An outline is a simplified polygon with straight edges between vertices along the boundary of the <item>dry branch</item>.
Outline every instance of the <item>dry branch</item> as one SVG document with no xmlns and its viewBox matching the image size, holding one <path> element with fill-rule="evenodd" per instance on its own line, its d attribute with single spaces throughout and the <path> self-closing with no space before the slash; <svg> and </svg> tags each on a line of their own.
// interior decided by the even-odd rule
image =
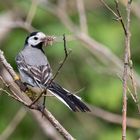
<svg viewBox="0 0 140 140">
<path fill-rule="evenodd" d="M 14 117 L 6 128 L 2 133 L 0 136 L 0 139 L 3 140 L 7 140 L 15 130 L 20 123 L 22 121 L 26 114 L 26 112 L 24 108 L 20 108 Z"/>
<path fill-rule="evenodd" d="M 135 100 L 137 100 L 136 86 L 134 84 L 133 72 L 131 66 L 130 66 L 131 64 L 130 65 L 131 60 L 130 43 L 130 19 L 131 3 L 133 1 L 129 0 L 127 1 L 126 12 L 127 10 L 127 15 L 126 20 L 127 18 L 126 26 L 125 24 L 122 17 L 119 9 L 119 5 L 118 0 L 115 0 L 116 8 L 117 13 L 116 13 L 102 0 L 101 0 L 103 4 L 107 7 L 107 9 L 113 13 L 117 19 L 115 20 L 117 20 L 121 23 L 124 33 L 125 37 L 125 41 L 124 58 L 124 66 L 122 79 L 123 83 L 123 99 L 122 116 L 122 140 L 126 140 L 126 135 L 127 119 L 127 99 L 128 83 L 128 76 L 130 75 L 132 82 L 133 88 L 134 86 L 134 91 L 136 96 Z M 129 67 L 130 69 L 130 73 L 127 71 L 129 71 Z"/>
<path fill-rule="evenodd" d="M 30 26 L 35 15 L 38 4 L 38 1 L 36 0 L 32 0 L 32 3 L 29 11 L 26 19 L 26 24 L 27 22 Z"/>
<path fill-rule="evenodd" d="M 13 69 L 10 65 L 11 64 L 8 64 L 4 56 L 3 57 L 3 53 L 4 52 L 0 51 L 0 62 L 5 68 L 7 72 L 5 73 L 1 71 L 1 76 L 3 80 L 5 85 L 9 88 L 13 95 L 17 97 L 17 100 L 15 97 L 15 99 L 25 105 L 27 105 L 31 104 L 32 101 L 28 98 L 26 94 L 22 92 L 21 91 L 17 85 L 14 81 L 15 77 L 17 77 L 17 76 Z M 64 138 L 68 140 L 72 140 L 74 139 L 61 125 L 53 116 L 45 107 L 45 110 L 43 114 L 44 116 L 42 120 L 42 122 L 43 123 L 47 125 L 48 121 L 49 119 L 49 121 L 55 128 Z M 33 113 L 35 117 L 36 115 L 37 120 L 38 120 L 41 121 L 41 120 L 39 120 L 39 116 L 40 117 L 42 117 L 42 113 L 37 107 L 33 108 L 37 110 L 33 110 L 29 108 L 32 113 Z M 52 135 L 51 135 L 52 137 L 54 136 Z M 19 99 L 21 100 L 18 100 Z M 41 127 L 41 124 L 40 125 Z"/>
<path fill-rule="evenodd" d="M 92 109 L 91 115 L 92 113 L 92 115 L 102 119 L 108 122 L 121 125 L 122 123 L 122 116 L 114 113 L 112 113 L 108 111 L 102 109 L 98 107 L 93 106 L 89 107 Z M 140 120 L 138 119 L 127 117 L 127 126 L 129 127 L 136 128 L 140 128 L 140 124 L 139 126 L 140 123 Z"/>
<path fill-rule="evenodd" d="M 79 14 L 79 19 L 81 31 L 87 34 L 88 34 L 88 29 L 86 15 L 85 9 L 84 2 L 83 0 L 76 0 L 77 9 Z"/>
<path fill-rule="evenodd" d="M 127 21 L 126 26 L 127 27 L 123 28 L 125 33 L 125 44 L 124 59 L 124 64 L 123 79 L 123 101 L 122 116 L 122 140 L 126 140 L 126 131 L 127 123 L 126 125 L 127 119 L 127 93 L 128 77 L 128 73 L 130 58 L 130 18 L 131 4 L 131 0 L 128 0 L 126 9 L 127 11 Z"/>
</svg>

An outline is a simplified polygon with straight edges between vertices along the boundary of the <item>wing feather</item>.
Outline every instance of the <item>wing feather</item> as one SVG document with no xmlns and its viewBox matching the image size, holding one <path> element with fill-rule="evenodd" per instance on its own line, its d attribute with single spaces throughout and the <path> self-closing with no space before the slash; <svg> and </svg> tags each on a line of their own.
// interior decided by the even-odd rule
<svg viewBox="0 0 140 140">
<path fill-rule="evenodd" d="M 24 56 L 23 58 L 22 54 L 19 54 L 16 58 L 16 62 L 19 69 L 20 70 L 30 77 L 31 78 L 33 79 L 37 86 L 42 86 L 46 87 L 46 86 L 48 82 L 52 77 L 51 69 L 49 64 L 37 66 L 27 64 L 25 61 Z"/>
</svg>

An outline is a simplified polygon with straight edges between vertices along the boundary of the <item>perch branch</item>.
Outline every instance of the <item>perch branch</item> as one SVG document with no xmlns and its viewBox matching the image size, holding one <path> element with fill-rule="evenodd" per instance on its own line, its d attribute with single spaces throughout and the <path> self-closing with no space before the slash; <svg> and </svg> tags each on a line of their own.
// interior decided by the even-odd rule
<svg viewBox="0 0 140 140">
<path fill-rule="evenodd" d="M 18 86 L 17 85 L 13 80 L 13 78 L 14 80 L 16 76 L 17 78 L 17 76 L 13 69 L 10 65 L 11 64 L 8 64 L 4 56 L 3 57 L 3 53 L 4 52 L 0 51 L 0 62 L 4 67 L 7 71 L 7 74 L 6 75 L 10 74 L 8 77 L 8 78 L 7 80 L 5 76 L 4 78 L 4 74 L 1 74 L 1 76 L 4 81 L 7 86 L 8 84 L 8 87 L 12 93 L 13 94 L 14 92 L 14 96 L 16 94 L 18 98 L 20 98 L 19 102 L 20 102 L 25 105 L 27 105 L 31 104 L 31 100 L 25 95 L 27 94 L 22 93 Z M 45 107 L 45 109 L 43 113 L 45 121 L 46 119 L 49 120 L 49 121 L 60 134 L 67 140 L 72 140 L 74 139 L 61 125 L 53 116 Z M 37 106 L 34 106 L 33 111 L 32 109 L 28 107 L 31 111 L 32 112 L 36 113 L 41 116 L 42 116 L 42 112 L 39 110 Z M 9 82 L 9 77 L 12 79 Z M 22 100 L 23 102 L 20 101 Z"/>
</svg>

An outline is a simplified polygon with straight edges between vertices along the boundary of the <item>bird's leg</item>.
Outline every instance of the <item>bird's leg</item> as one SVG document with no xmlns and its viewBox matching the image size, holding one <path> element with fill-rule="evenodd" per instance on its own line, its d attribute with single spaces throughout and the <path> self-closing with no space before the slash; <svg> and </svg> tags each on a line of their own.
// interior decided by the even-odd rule
<svg viewBox="0 0 140 140">
<path fill-rule="evenodd" d="M 42 116 L 43 118 L 45 106 L 46 98 L 47 90 L 44 91 L 43 102 L 43 106 L 41 108 Z"/>
<path fill-rule="evenodd" d="M 46 98 L 47 90 L 44 91 L 43 104 L 43 111 L 45 107 Z"/>
</svg>

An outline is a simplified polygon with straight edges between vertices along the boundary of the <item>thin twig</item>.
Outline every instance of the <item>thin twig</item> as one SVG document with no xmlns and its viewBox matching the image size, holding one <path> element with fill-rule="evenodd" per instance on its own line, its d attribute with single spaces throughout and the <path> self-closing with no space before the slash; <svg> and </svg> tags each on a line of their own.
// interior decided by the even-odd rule
<svg viewBox="0 0 140 140">
<path fill-rule="evenodd" d="M 90 105 L 91 111 L 92 109 L 91 115 L 95 116 L 102 119 L 103 120 L 107 121 L 108 122 L 121 125 L 122 123 L 122 116 L 114 113 L 112 113 L 108 111 L 92 105 L 91 107 Z M 140 127 L 139 123 L 140 125 L 140 120 L 135 118 L 132 118 L 128 117 L 127 120 L 127 126 L 133 128 L 140 128 Z"/>
<path fill-rule="evenodd" d="M 0 138 L 2 140 L 7 140 L 15 130 L 20 123 L 22 121 L 26 114 L 26 112 L 24 108 L 20 108 L 14 117 L 4 131 L 1 133 Z"/>
<path fill-rule="evenodd" d="M 140 114 L 140 108 L 138 96 L 137 89 L 137 87 L 134 76 L 133 67 L 130 67 L 130 76 L 132 84 L 132 86 L 134 91 L 135 92 L 131 94 L 133 94 L 133 99 L 135 99 L 135 102 L 137 106 L 139 114 Z"/>
<path fill-rule="evenodd" d="M 38 4 L 38 0 L 32 0 L 32 3 L 29 11 L 26 19 L 26 23 L 28 23 L 28 25 L 32 25 L 31 24 L 36 12 Z"/>
<path fill-rule="evenodd" d="M 127 123 L 126 125 L 127 119 L 127 92 L 128 76 L 129 63 L 130 49 L 130 16 L 131 6 L 131 2 L 128 1 L 130 0 L 128 0 L 126 9 L 127 11 L 127 19 L 126 28 L 125 26 L 126 32 L 124 29 L 125 35 L 125 45 L 124 60 L 124 64 L 123 79 L 123 102 L 122 117 L 122 140 L 126 140 L 126 131 Z"/>
<path fill-rule="evenodd" d="M 68 56 L 71 52 L 70 50 L 68 53 L 66 43 L 65 33 L 63 36 L 64 45 L 64 49 L 65 55 L 64 59 L 57 70 L 57 71 L 51 80 L 50 83 L 53 81 L 60 72 L 60 71 L 64 64 Z"/>
<path fill-rule="evenodd" d="M 100 0 L 103 4 L 110 12 L 114 14 L 114 16 L 118 18 L 117 12 L 116 14 L 113 9 L 103 0 Z"/>
<path fill-rule="evenodd" d="M 115 17 L 118 22 L 119 20 L 122 25 L 125 35 L 127 34 L 126 31 L 126 30 L 123 19 L 120 12 L 119 7 L 118 0 L 115 0 L 115 4 L 117 13 L 103 0 L 100 0 L 104 5 Z"/>
<path fill-rule="evenodd" d="M 130 94 L 135 103 L 137 103 L 137 101 L 134 95 L 128 86 L 127 85 L 127 90 Z M 119 75 L 117 75 L 118 77 L 121 81 L 122 83 L 123 81 L 123 80 L 121 76 Z"/>
<path fill-rule="evenodd" d="M 119 9 L 119 5 L 118 0 L 115 0 L 115 2 L 117 13 L 117 18 L 120 22 L 123 28 L 123 30 L 126 37 L 127 35 L 127 30 L 125 26 L 124 22 Z"/>
<path fill-rule="evenodd" d="M 82 0 L 76 0 L 76 3 L 79 16 L 80 26 L 81 31 L 87 34 L 88 34 L 88 30 L 87 21 L 85 9 L 84 1 Z"/>
<path fill-rule="evenodd" d="M 133 61 L 131 61 L 130 42 L 130 19 L 131 3 L 133 1 L 129 0 L 128 0 L 126 9 L 127 11 L 127 22 L 125 27 L 125 25 L 120 12 L 119 7 L 118 0 L 115 0 L 117 15 L 114 12 L 103 0 L 102 1 L 107 8 L 115 15 L 116 15 L 117 18 L 120 22 L 124 31 L 125 37 L 125 46 L 124 59 L 124 63 L 123 80 L 123 101 L 122 118 L 122 140 L 126 140 L 126 127 L 127 123 L 126 125 L 127 115 L 127 93 L 128 85 L 127 87 L 128 81 L 128 75 L 130 75 L 132 83 L 133 88 L 134 86 L 135 100 L 137 101 L 137 92 L 136 87 L 133 76 L 133 72 L 129 63 Z M 130 73 L 128 73 L 128 69 L 130 68 Z M 137 102 L 138 110 L 139 110 L 139 106 Z"/>
</svg>

